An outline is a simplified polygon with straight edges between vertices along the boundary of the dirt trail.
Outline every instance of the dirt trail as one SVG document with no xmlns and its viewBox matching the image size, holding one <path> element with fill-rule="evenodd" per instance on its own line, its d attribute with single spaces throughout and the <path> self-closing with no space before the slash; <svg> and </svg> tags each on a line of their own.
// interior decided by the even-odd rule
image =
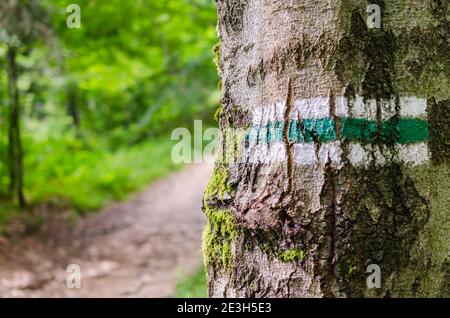
<svg viewBox="0 0 450 318">
<path fill-rule="evenodd" d="M 154 183 L 147 189 L 137 194 L 127 202 L 114 204 L 99 213 L 90 216 L 78 222 L 70 228 L 62 226 L 56 236 L 65 239 L 47 239 L 25 238 L 13 243 L 0 238 L 0 297 L 169 297 L 173 294 L 176 281 L 180 274 L 195 271 L 200 264 L 201 258 L 200 245 L 202 232 L 205 220 L 201 210 L 201 200 L 202 194 L 213 168 L 211 164 L 196 164 Z M 65 283 L 69 275 L 66 271 L 68 264 L 78 264 L 81 270 L 81 289 L 69 289 Z"/>
</svg>

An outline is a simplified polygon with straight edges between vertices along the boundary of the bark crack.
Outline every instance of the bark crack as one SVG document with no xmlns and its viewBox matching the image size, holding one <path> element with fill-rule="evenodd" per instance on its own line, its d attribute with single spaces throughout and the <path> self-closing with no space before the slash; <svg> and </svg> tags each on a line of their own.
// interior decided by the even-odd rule
<svg viewBox="0 0 450 318">
<path fill-rule="evenodd" d="M 283 135 L 284 137 L 285 148 L 287 159 L 288 188 L 288 193 L 291 193 L 294 188 L 294 179 L 295 167 L 293 155 L 293 144 L 289 140 L 289 132 L 291 117 L 291 112 L 293 107 L 292 88 L 291 78 L 289 78 L 288 83 L 288 88 L 287 92 L 284 119 Z"/>
</svg>

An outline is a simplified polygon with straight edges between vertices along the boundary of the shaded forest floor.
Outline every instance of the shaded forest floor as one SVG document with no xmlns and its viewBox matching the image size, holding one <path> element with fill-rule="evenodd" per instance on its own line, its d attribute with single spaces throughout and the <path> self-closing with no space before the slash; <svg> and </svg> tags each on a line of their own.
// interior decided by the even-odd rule
<svg viewBox="0 0 450 318">
<path fill-rule="evenodd" d="M 201 237 L 205 221 L 201 209 L 202 195 L 213 169 L 212 164 L 195 164 L 156 182 L 127 201 L 113 204 L 98 213 L 89 216 L 81 220 L 71 223 L 52 216 L 58 213 L 49 213 L 43 233 L 8 240 L 0 236 L 0 297 L 171 297 L 174 293 L 177 280 L 198 270 L 201 259 Z M 66 281 L 70 274 L 66 272 L 68 264 L 78 264 L 81 270 L 81 288 L 67 288 Z"/>
</svg>

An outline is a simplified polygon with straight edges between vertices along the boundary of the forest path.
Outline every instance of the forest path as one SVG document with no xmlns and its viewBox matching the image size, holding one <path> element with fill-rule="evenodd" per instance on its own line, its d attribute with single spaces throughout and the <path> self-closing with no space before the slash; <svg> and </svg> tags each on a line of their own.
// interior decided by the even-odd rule
<svg viewBox="0 0 450 318">
<path fill-rule="evenodd" d="M 148 188 L 125 202 L 113 204 L 102 211 L 82 219 L 71 226 L 52 226 L 58 228 L 51 239 L 30 237 L 13 242 L 0 239 L 0 297 L 170 297 L 174 292 L 176 282 L 180 275 L 194 272 L 201 263 L 201 238 L 205 219 L 201 210 L 202 195 L 213 169 L 213 164 L 193 164 L 154 183 Z M 77 264 L 81 270 L 81 288 L 67 288 L 66 281 L 70 274 L 66 271 L 68 264 Z"/>
</svg>

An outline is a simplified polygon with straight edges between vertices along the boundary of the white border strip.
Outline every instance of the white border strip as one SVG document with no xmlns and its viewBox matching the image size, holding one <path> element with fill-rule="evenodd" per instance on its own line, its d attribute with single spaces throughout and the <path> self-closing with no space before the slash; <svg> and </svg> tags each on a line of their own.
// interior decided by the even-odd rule
<svg viewBox="0 0 450 318">
<path fill-rule="evenodd" d="M 416 166 L 420 165 L 430 160 L 430 154 L 426 143 L 420 143 L 404 145 L 395 145 L 393 149 L 383 146 L 382 147 L 370 145 L 363 146 L 352 142 L 349 146 L 348 160 L 354 167 L 369 167 L 374 161 L 376 165 L 385 165 L 391 162 L 402 163 L 407 165 Z M 301 143 L 293 145 L 293 154 L 294 160 L 297 166 L 322 166 L 329 164 L 336 168 L 340 168 L 344 164 L 343 159 L 343 152 L 340 141 L 322 144 L 318 150 L 315 143 Z M 287 160 L 285 145 L 282 143 L 276 143 L 272 144 L 264 144 L 254 145 L 249 148 L 245 149 L 242 163 L 257 164 L 274 164 L 288 161 Z"/>
<path fill-rule="evenodd" d="M 411 96 L 407 97 L 400 97 L 400 116 L 403 117 L 426 117 L 427 115 L 427 100 L 423 98 L 419 98 Z"/>
<path fill-rule="evenodd" d="M 362 118 L 370 120 L 377 120 L 377 107 L 375 98 L 364 101 L 363 96 L 356 96 L 350 106 L 347 98 L 343 96 L 337 96 L 335 100 L 336 108 L 336 116 L 343 117 Z M 318 98 L 305 99 L 295 100 L 291 114 L 291 118 L 298 120 L 299 118 L 318 119 L 331 116 L 330 109 L 330 97 L 320 97 Z M 284 101 L 265 107 L 256 107 L 253 111 L 253 126 L 264 126 L 270 121 L 279 121 L 284 119 L 285 109 L 285 102 Z M 427 114 L 427 100 L 424 98 L 420 98 L 412 96 L 399 97 L 400 117 L 417 117 L 426 118 Z M 394 99 L 381 99 L 381 112 L 382 120 L 387 120 L 395 115 L 396 103 Z"/>
<path fill-rule="evenodd" d="M 303 118 L 314 119 L 318 119 L 332 116 L 330 115 L 330 97 L 325 97 L 323 98 L 317 98 L 298 100 L 294 102 L 294 107 L 292 111 L 291 117 L 294 119 L 298 119 L 299 117 Z"/>
</svg>

